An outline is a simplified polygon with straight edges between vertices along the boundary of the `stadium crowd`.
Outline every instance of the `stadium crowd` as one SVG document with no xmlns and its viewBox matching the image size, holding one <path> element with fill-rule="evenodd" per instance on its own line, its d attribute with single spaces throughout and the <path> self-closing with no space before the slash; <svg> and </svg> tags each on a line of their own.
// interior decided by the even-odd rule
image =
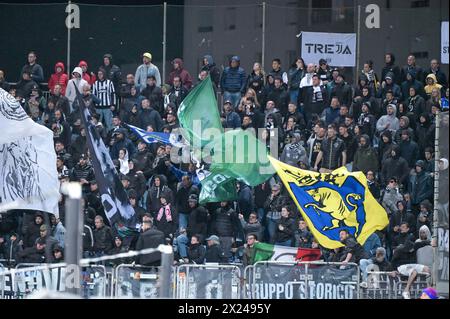
<svg viewBox="0 0 450 319">
<path fill-rule="evenodd" d="M 442 72 L 438 61 L 434 58 L 427 67 L 418 67 L 412 54 L 401 63 L 390 53 L 386 54 L 381 74 L 375 74 L 372 61 L 365 62 L 354 83 L 346 82 L 343 68 L 333 68 L 322 58 L 317 64 L 306 64 L 301 57 L 286 66 L 278 59 L 272 59 L 272 70 L 264 71 L 260 63 L 242 67 L 239 56 L 233 56 L 226 67 L 215 65 L 213 56 L 205 55 L 201 70 L 186 70 L 180 57 L 172 61 L 173 68 L 164 84 L 158 67 L 152 63 L 152 54 L 145 52 L 135 74 L 122 74 L 111 54 L 104 54 L 101 67 L 89 68 L 87 62 L 81 60 L 68 78 L 63 62 L 57 62 L 50 77 L 46 78 L 34 52 L 30 52 L 18 83 L 10 85 L 4 72 L 0 70 L 0 86 L 15 97 L 33 120 L 53 131 L 60 183 L 75 181 L 82 183 L 84 221 L 83 248 L 85 256 L 99 256 L 152 247 L 168 242 L 175 247 L 176 263 L 241 262 L 245 265 L 253 263 L 253 245 L 257 241 L 302 248 L 320 248 L 325 261 L 354 262 L 360 264 L 363 279 L 367 278 L 366 269 L 371 263 L 388 272 L 407 264 L 406 274 L 430 272 L 430 248 L 433 217 L 434 138 L 436 114 L 448 106 L 449 93 L 447 75 Z M 151 132 L 169 132 L 178 127 L 177 109 L 189 92 L 209 75 L 223 103 L 219 103 L 223 127 L 232 129 L 277 131 L 280 160 L 294 166 L 327 173 L 344 165 L 351 171 L 364 171 L 371 192 L 386 210 L 390 221 L 388 227 L 371 235 L 362 247 L 344 230 L 340 235 L 345 247 L 332 251 L 319 246 L 277 176 L 254 188 L 239 181 L 237 201 L 199 205 L 198 197 L 201 186 L 194 163 L 177 165 L 169 157 L 171 146 L 156 143 L 148 145 L 129 131 L 123 123 L 130 124 Z M 64 259 L 65 205 L 61 195 L 58 218 L 42 212 L 17 210 L 0 214 L 0 258 L 22 262 L 59 262 Z M 75 87 L 79 89 L 87 106 L 91 111 L 97 130 L 107 146 L 131 203 L 141 223 L 141 233 L 131 238 L 121 238 L 110 224 L 102 206 L 87 146 L 85 129 L 81 124 Z M 147 265 L 158 265 L 160 254 L 137 256 L 136 263 Z M 48 94 L 44 97 L 42 84 L 48 78 Z M 444 159 L 439 161 L 442 170 L 448 169 L 448 161 Z M 120 264 L 125 260 L 113 260 L 111 264 Z"/>
</svg>

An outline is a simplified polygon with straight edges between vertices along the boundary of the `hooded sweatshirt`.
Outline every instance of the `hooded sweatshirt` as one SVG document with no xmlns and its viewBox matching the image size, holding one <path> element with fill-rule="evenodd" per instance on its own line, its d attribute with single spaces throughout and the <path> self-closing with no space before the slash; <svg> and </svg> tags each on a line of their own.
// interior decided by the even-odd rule
<svg viewBox="0 0 450 319">
<path fill-rule="evenodd" d="M 401 85 L 402 95 L 405 100 L 409 97 L 409 90 L 412 86 L 415 90 L 417 95 L 419 95 L 425 98 L 423 84 L 416 79 L 416 72 L 412 70 L 411 69 L 408 73 L 411 77 L 410 81 L 406 79 Z"/>
<path fill-rule="evenodd" d="M 392 107 L 394 111 L 392 115 L 387 114 L 383 116 L 377 121 L 376 128 L 378 132 L 382 133 L 385 129 L 393 131 L 397 131 L 399 128 L 399 121 L 397 117 L 396 116 L 397 109 L 395 105 L 390 103 L 390 107 Z M 390 127 L 386 128 L 386 124 L 388 124 L 389 122 L 389 126 Z"/>
<path fill-rule="evenodd" d="M 188 71 L 183 68 L 183 60 L 179 58 L 177 58 L 173 60 L 173 64 L 178 64 L 179 68 L 178 69 L 174 69 L 170 72 L 168 80 L 167 79 L 166 83 L 172 86 L 174 77 L 178 76 L 181 80 L 183 86 L 188 90 L 192 87 L 192 83 L 193 81 L 191 76 Z"/>
<path fill-rule="evenodd" d="M 87 70 L 88 70 L 88 65 L 86 61 L 82 60 L 83 61 L 80 61 L 78 65 L 79 67 L 86 66 L 86 72 L 84 72 L 82 78 L 87 81 L 90 85 L 94 85 L 93 84 L 96 80 L 97 79 L 95 74 L 93 73 L 89 74 Z"/>
<path fill-rule="evenodd" d="M 431 85 L 429 85 L 427 84 L 424 89 L 425 89 L 425 93 L 426 93 L 428 97 L 430 97 L 433 89 L 437 88 L 440 92 L 442 89 L 442 85 L 441 85 L 437 83 L 437 79 L 435 74 L 429 74 L 426 78 L 426 84 L 429 78 L 430 80 L 430 77 L 433 81 Z"/>
<path fill-rule="evenodd" d="M 218 87 L 220 82 L 220 77 L 221 73 L 219 69 L 216 65 L 212 56 L 210 55 L 204 55 L 206 56 L 202 57 L 208 61 L 208 64 L 202 66 L 201 71 L 208 71 L 214 84 Z"/>
<path fill-rule="evenodd" d="M 75 77 L 70 80 L 69 80 L 65 94 L 65 95 L 68 99 L 71 107 L 71 111 L 73 109 L 72 105 L 76 97 L 76 92 L 75 85 L 77 88 L 81 95 L 84 85 L 88 85 L 88 82 L 81 77 L 80 78 L 75 78 Z M 82 76 L 82 71 L 81 67 L 75 67 L 72 73 L 77 73 L 81 75 L 79 76 Z"/>
<path fill-rule="evenodd" d="M 51 76 L 48 82 L 48 87 L 50 92 L 53 92 L 55 85 L 59 84 L 61 87 L 61 94 L 64 95 L 65 93 L 68 81 L 68 77 L 65 73 L 65 68 L 63 63 L 58 61 L 55 65 L 55 73 L 51 75 Z M 61 71 L 57 73 L 57 67 L 61 67 Z"/>
<path fill-rule="evenodd" d="M 390 178 L 395 177 L 399 180 L 399 184 L 403 184 L 406 185 L 409 174 L 410 169 L 409 168 L 408 163 L 404 158 L 400 156 L 400 145 L 393 145 L 391 150 L 395 151 L 395 156 L 390 155 L 386 160 L 382 162 L 382 180 L 384 184 L 388 184 Z"/>
<path fill-rule="evenodd" d="M 366 140 L 365 146 L 360 146 L 357 150 L 354 157 L 353 167 L 353 171 L 362 171 L 366 173 L 370 170 L 374 172 L 378 172 L 379 168 L 378 163 L 378 156 L 376 151 L 370 145 L 370 141 L 369 136 L 364 134 L 360 137 Z"/>
</svg>

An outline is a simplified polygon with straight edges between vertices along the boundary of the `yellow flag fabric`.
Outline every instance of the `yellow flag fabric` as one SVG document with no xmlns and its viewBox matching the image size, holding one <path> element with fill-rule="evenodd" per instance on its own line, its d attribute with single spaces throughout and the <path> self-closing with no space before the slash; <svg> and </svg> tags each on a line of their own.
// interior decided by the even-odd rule
<svg viewBox="0 0 450 319">
<path fill-rule="evenodd" d="M 373 232 L 384 229 L 388 224 L 388 217 L 386 211 L 373 197 L 368 187 L 365 175 L 361 172 L 350 172 L 344 167 L 339 168 L 330 173 L 321 173 L 304 170 L 288 165 L 269 156 L 270 161 L 298 208 L 313 235 L 322 246 L 331 249 L 344 246 L 339 239 L 339 232 L 346 228 L 357 240 L 362 245 Z"/>
</svg>

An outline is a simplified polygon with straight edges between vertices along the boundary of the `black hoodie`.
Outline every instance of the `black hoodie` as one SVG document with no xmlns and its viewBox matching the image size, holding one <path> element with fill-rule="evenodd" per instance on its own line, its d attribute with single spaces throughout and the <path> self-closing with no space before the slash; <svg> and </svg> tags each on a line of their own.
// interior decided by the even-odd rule
<svg viewBox="0 0 450 319">
<path fill-rule="evenodd" d="M 420 153 L 420 157 L 423 157 L 424 154 L 423 154 L 426 147 L 434 147 L 435 131 L 435 125 L 431 123 L 430 115 L 427 113 L 422 113 L 419 118 L 419 120 L 421 116 L 425 118 L 425 122 L 421 123 L 420 120 L 416 128 L 417 143 L 419 147 Z"/>
<path fill-rule="evenodd" d="M 391 149 L 395 151 L 395 156 L 390 155 L 386 160 L 382 162 L 382 172 L 381 170 L 382 181 L 384 185 L 388 184 L 390 178 L 397 177 L 399 184 L 407 185 L 410 168 L 409 170 L 408 162 L 404 158 L 400 156 L 400 149 L 399 145 L 393 145 Z"/>
<path fill-rule="evenodd" d="M 113 64 L 113 58 L 111 54 L 108 53 L 104 55 L 104 58 L 108 58 L 110 62 L 111 63 L 107 66 L 103 64 L 102 64 L 101 68 L 104 68 L 106 72 L 106 78 L 112 81 L 114 85 L 116 93 L 117 92 L 119 92 L 119 86 L 121 79 L 121 70 L 118 66 Z"/>
<path fill-rule="evenodd" d="M 391 56 L 391 62 L 386 64 L 385 65 L 382 70 L 382 78 L 381 76 L 382 81 L 385 81 L 385 78 L 388 73 L 391 72 L 394 74 L 393 82 L 399 85 L 401 84 L 401 78 L 400 69 L 399 67 L 395 65 L 395 56 L 391 53 L 388 54 Z"/>
</svg>

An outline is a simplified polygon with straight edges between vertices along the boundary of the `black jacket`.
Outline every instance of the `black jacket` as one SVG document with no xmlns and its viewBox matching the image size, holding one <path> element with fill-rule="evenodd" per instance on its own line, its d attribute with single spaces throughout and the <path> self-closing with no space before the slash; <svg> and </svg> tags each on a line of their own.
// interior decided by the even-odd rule
<svg viewBox="0 0 450 319">
<path fill-rule="evenodd" d="M 197 206 L 196 208 L 192 209 L 189 216 L 187 232 L 189 237 L 190 236 L 197 234 L 202 236 L 203 237 L 199 240 L 203 240 L 205 239 L 207 234 L 208 216 L 208 211 L 205 207 L 201 206 Z"/>
<path fill-rule="evenodd" d="M 179 213 L 181 213 L 188 214 L 191 210 L 188 204 L 188 201 L 189 195 L 198 193 L 198 190 L 196 186 L 192 185 L 191 186 L 187 188 L 183 186 L 180 187 L 177 192 L 175 197 L 176 199 L 176 205 Z"/>
<path fill-rule="evenodd" d="M 93 248 L 95 252 L 106 252 L 113 248 L 113 238 L 112 231 L 110 227 L 105 225 L 99 229 L 94 229 L 93 233 L 94 239 L 94 246 Z"/>
<path fill-rule="evenodd" d="M 275 235 L 275 242 L 283 242 L 289 240 L 293 240 L 294 238 L 295 226 L 295 221 L 291 218 L 287 218 L 281 217 L 277 222 L 276 230 Z M 279 226 L 283 226 L 284 230 L 280 230 Z"/>
<path fill-rule="evenodd" d="M 389 179 L 393 177 L 397 177 L 399 181 L 399 184 L 407 185 L 409 173 L 410 170 L 407 162 L 404 158 L 400 156 L 400 149 L 398 145 L 393 145 L 392 148 L 396 153 L 395 157 L 390 156 L 384 161 L 383 161 L 381 166 L 382 168 L 381 172 L 382 182 L 384 185 L 388 184 Z"/>
<path fill-rule="evenodd" d="M 133 157 L 133 159 L 137 161 L 136 162 L 135 166 L 134 166 L 137 171 L 142 171 L 147 179 L 151 177 L 152 175 L 152 163 L 154 158 L 152 154 L 148 151 L 146 149 L 142 151 L 137 150 Z"/>
<path fill-rule="evenodd" d="M 93 169 L 89 164 L 82 166 L 80 164 L 76 164 L 70 173 L 70 181 L 79 181 L 83 179 L 87 180 L 88 182 L 95 179 L 95 177 Z M 90 189 L 89 184 L 83 184 L 82 187 L 83 193 L 86 194 L 90 192 Z"/>
<path fill-rule="evenodd" d="M 188 255 L 189 261 L 194 263 L 197 264 L 202 264 L 205 262 L 206 250 L 206 249 L 202 244 L 198 243 L 199 244 L 190 245 L 188 249 Z"/>
<path fill-rule="evenodd" d="M 153 227 L 153 228 L 149 229 L 142 233 L 140 235 L 136 244 L 136 250 L 140 250 L 150 248 L 157 248 L 160 244 L 164 244 L 165 238 L 164 233 L 160 231 Z M 136 257 L 136 263 L 138 264 L 151 266 L 159 263 L 161 259 L 161 252 L 156 252 L 150 254 L 140 255 Z"/>
<path fill-rule="evenodd" d="M 301 89 L 301 94 L 299 94 L 299 103 L 304 103 L 304 109 L 305 113 L 309 113 L 310 114 L 315 113 L 320 115 L 323 111 L 329 104 L 330 101 L 327 88 L 324 85 L 320 86 L 320 90 L 322 97 L 320 101 L 316 101 L 314 97 L 314 86 L 309 86 Z"/>
<path fill-rule="evenodd" d="M 343 254 L 342 255 L 342 262 L 346 258 L 348 253 L 352 253 L 352 256 L 349 262 L 353 262 L 359 264 L 360 259 L 368 258 L 368 256 L 366 252 L 362 246 L 352 237 L 348 237 L 343 243 L 345 245 Z"/>
<path fill-rule="evenodd" d="M 225 262 L 226 258 L 225 259 L 224 253 L 221 246 L 217 244 L 213 244 L 215 245 L 209 246 L 207 247 L 205 255 L 205 262 L 212 262 L 216 263 Z"/>
<path fill-rule="evenodd" d="M 159 113 L 156 109 L 152 108 L 148 108 L 150 109 L 143 109 L 140 113 L 141 122 L 139 127 L 144 130 L 147 130 L 147 126 L 150 125 L 152 126 L 155 132 L 160 132 L 163 125 L 163 122 Z"/>
<path fill-rule="evenodd" d="M 330 96 L 331 98 L 335 96 L 337 97 L 341 105 L 345 105 L 349 107 L 350 108 L 352 101 L 352 94 L 353 94 L 351 86 L 350 86 L 346 83 L 341 83 L 340 85 L 336 84 L 332 89 Z"/>
<path fill-rule="evenodd" d="M 211 219 L 212 231 L 211 233 L 216 235 L 220 237 L 235 237 L 237 233 L 237 226 L 239 222 L 238 220 L 237 213 L 232 208 L 228 207 L 224 208 L 220 207 L 212 214 Z"/>
</svg>

